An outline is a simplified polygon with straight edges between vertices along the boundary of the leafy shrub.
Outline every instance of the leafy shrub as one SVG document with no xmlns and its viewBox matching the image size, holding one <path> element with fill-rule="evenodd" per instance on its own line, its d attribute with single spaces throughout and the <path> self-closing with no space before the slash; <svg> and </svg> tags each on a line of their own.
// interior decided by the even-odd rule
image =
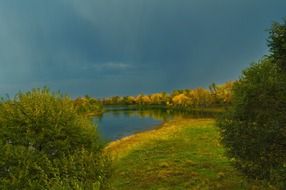
<svg viewBox="0 0 286 190">
<path fill-rule="evenodd" d="M 88 115 L 101 115 L 103 111 L 103 107 L 101 103 L 97 100 L 95 98 L 91 98 L 88 96 L 84 96 L 86 97 L 81 97 L 77 98 L 74 102 L 75 108 L 77 109 L 78 113 Z"/>
<path fill-rule="evenodd" d="M 232 101 L 233 103 L 229 110 L 218 122 L 220 128 L 222 133 L 222 141 L 226 147 L 230 157 L 234 158 L 236 165 L 243 173 L 252 178 L 266 180 L 284 188 L 286 187 L 286 110 L 286 78 L 280 67 L 270 59 L 265 59 L 260 62 L 252 66 L 244 71 L 239 81 L 235 83 L 233 88 Z"/>
<path fill-rule="evenodd" d="M 13 100 L 2 100 L 0 107 L 0 149 L 1 153 L 0 162 L 0 189 L 104 189 L 108 187 L 108 180 L 110 173 L 110 163 L 107 155 L 103 153 L 102 147 L 94 125 L 87 117 L 78 114 L 71 99 L 60 94 L 54 94 L 45 89 L 35 89 L 30 92 L 17 94 Z"/>
</svg>

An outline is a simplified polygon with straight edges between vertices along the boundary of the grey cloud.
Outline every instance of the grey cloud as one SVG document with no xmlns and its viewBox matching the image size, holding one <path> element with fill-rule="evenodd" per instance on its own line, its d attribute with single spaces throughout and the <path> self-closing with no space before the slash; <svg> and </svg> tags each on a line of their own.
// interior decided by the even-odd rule
<svg viewBox="0 0 286 190">
<path fill-rule="evenodd" d="M 20 90 L 47 85 L 56 90 L 61 90 L 74 96 L 87 93 L 98 96 L 123 94 L 134 94 L 144 92 L 169 91 L 173 89 L 201 86 L 206 86 L 213 82 L 221 82 L 237 78 L 241 70 L 268 52 L 265 41 L 267 34 L 266 29 L 270 27 L 272 21 L 278 21 L 285 16 L 286 2 L 282 0 L 276 0 L 271 2 L 267 0 L 221 0 L 217 1 L 203 0 L 62 0 L 15 0 L 11 1 L 0 1 L 0 94 L 13 93 Z"/>
</svg>

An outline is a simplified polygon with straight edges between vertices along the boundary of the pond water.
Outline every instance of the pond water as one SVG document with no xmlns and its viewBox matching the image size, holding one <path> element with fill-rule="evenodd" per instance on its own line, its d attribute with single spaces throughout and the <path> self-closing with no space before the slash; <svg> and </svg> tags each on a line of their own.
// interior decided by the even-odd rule
<svg viewBox="0 0 286 190">
<path fill-rule="evenodd" d="M 198 113 L 194 114 L 178 112 L 171 111 L 163 108 L 159 108 L 147 109 L 142 110 L 132 107 L 118 107 L 120 106 L 114 107 L 105 107 L 105 113 L 100 117 L 96 117 L 92 120 L 97 124 L 97 128 L 100 134 L 105 141 L 110 141 L 118 139 L 135 133 L 144 131 L 152 129 L 157 127 L 165 121 L 175 117 L 186 117 L 199 118 L 212 117 L 205 114 Z"/>
</svg>

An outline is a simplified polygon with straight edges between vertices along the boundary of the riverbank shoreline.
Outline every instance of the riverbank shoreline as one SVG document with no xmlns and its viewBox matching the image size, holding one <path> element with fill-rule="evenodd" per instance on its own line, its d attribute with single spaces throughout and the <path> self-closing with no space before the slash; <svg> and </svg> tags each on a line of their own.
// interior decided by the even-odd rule
<svg viewBox="0 0 286 190">
<path fill-rule="evenodd" d="M 140 190 L 157 189 L 214 189 L 218 190 L 225 189 L 275 189 L 266 187 L 255 181 L 250 182 L 246 180 L 233 168 L 232 163 L 225 155 L 225 151 L 220 142 L 220 137 L 219 130 L 215 125 L 215 119 L 189 119 L 182 118 L 175 119 L 165 122 L 158 128 L 128 136 L 110 143 L 106 146 L 105 151 L 110 152 L 113 162 L 114 174 L 110 184 L 114 189 L 123 190 L 134 189 Z"/>
<path fill-rule="evenodd" d="M 202 121 L 203 122 L 214 122 L 214 119 L 209 118 L 205 119 L 183 119 L 179 118 L 181 119 L 173 119 L 166 121 L 162 121 L 164 122 L 159 125 L 155 126 L 150 130 L 143 131 L 139 132 L 133 134 L 122 138 L 111 142 L 107 144 L 105 150 L 109 152 L 114 160 L 118 159 L 124 156 L 127 151 L 144 144 L 151 140 L 154 140 L 164 138 L 169 135 L 172 131 L 174 132 L 180 130 L 180 128 L 177 128 L 176 124 L 184 122 L 194 122 L 194 121 L 198 122 Z"/>
</svg>

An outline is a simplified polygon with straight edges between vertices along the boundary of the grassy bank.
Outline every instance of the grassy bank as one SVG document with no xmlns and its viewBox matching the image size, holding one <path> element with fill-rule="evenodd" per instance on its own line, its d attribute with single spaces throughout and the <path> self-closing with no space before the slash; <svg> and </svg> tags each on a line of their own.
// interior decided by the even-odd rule
<svg viewBox="0 0 286 190">
<path fill-rule="evenodd" d="M 232 166 L 230 160 L 224 156 L 224 150 L 219 141 L 219 131 L 214 125 L 214 120 L 210 119 L 176 119 L 166 123 L 160 128 L 150 131 L 133 135 L 111 143 L 106 150 L 111 152 L 114 162 L 114 173 L 112 181 L 112 187 L 119 190 L 122 189 L 126 190 L 131 189 L 141 190 L 152 189 L 207 189 L 231 190 L 234 189 L 271 189 L 265 188 L 254 183 L 246 182 Z"/>
</svg>

